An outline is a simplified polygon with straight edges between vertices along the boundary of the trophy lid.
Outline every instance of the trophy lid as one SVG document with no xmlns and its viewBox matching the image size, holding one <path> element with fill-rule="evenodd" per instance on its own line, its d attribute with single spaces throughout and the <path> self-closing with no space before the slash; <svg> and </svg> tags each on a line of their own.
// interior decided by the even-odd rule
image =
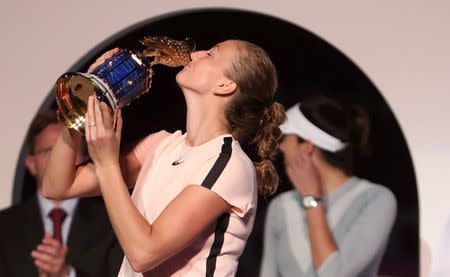
<svg viewBox="0 0 450 277">
<path fill-rule="evenodd" d="M 190 61 L 190 54 L 194 51 L 196 46 L 195 41 L 191 38 L 187 38 L 183 40 L 176 40 L 166 37 L 154 37 L 148 36 L 139 41 L 147 47 L 143 52 L 144 55 L 148 57 L 155 57 L 154 62 L 153 60 L 152 65 L 157 64 L 162 64 L 167 66 L 172 67 L 186 66 Z"/>
</svg>

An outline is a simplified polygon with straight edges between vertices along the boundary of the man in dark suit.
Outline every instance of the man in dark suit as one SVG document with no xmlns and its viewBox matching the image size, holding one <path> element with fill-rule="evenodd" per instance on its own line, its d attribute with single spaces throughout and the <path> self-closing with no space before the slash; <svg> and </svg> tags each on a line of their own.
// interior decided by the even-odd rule
<svg viewBox="0 0 450 277">
<path fill-rule="evenodd" d="M 57 121 L 54 111 L 44 111 L 36 116 L 30 127 L 27 137 L 28 154 L 25 163 L 28 170 L 36 178 L 37 190 L 36 195 L 18 205 L 7 209 L 0 212 L 0 276 L 10 277 L 19 276 L 59 277 L 108 276 L 117 276 L 123 257 L 122 252 L 112 229 L 102 198 L 71 199 L 63 201 L 55 201 L 44 198 L 41 194 L 42 180 L 49 153 L 57 138 L 62 127 Z"/>
</svg>

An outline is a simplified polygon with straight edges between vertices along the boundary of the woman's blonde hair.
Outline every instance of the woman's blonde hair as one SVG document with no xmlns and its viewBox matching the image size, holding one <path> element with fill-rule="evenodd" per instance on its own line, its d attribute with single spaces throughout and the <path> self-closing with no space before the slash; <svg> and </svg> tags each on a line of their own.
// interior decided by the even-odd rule
<svg viewBox="0 0 450 277">
<path fill-rule="evenodd" d="M 225 75 L 236 83 L 238 87 L 233 98 L 225 111 L 230 130 L 243 147 L 249 152 L 254 153 L 254 155 L 249 155 L 252 159 L 257 175 L 259 193 L 265 195 L 270 194 L 275 192 L 278 184 L 278 175 L 272 162 L 278 148 L 278 141 L 281 136 L 279 125 L 285 121 L 286 117 L 283 106 L 278 103 L 273 101 L 274 94 L 278 86 L 277 75 L 275 67 L 268 55 L 261 47 L 246 41 L 237 40 L 238 54 L 232 60 L 228 70 L 226 70 Z"/>
</svg>

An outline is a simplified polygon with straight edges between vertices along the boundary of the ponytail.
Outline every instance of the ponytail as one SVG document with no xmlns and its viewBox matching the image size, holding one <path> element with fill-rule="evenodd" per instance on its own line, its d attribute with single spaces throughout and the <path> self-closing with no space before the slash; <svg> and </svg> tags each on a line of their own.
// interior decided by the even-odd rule
<svg viewBox="0 0 450 277">
<path fill-rule="evenodd" d="M 287 119 L 282 105 L 276 102 L 274 102 L 265 113 L 261 123 L 261 127 L 254 138 L 252 139 L 251 144 L 255 144 L 256 148 L 257 154 L 261 160 L 260 162 L 253 162 L 256 171 L 258 183 L 258 190 L 260 194 L 265 195 L 272 194 L 276 191 L 278 183 L 278 175 L 272 161 L 278 149 L 278 142 L 282 134 L 279 126 Z"/>
</svg>

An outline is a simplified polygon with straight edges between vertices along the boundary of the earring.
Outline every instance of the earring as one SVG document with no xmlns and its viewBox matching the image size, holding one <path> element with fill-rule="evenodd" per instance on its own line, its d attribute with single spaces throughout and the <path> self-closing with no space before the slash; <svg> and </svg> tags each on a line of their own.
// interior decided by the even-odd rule
<svg viewBox="0 0 450 277">
<path fill-rule="evenodd" d="M 216 92 L 217 87 L 215 85 L 212 89 L 213 94 L 215 92 Z"/>
</svg>

